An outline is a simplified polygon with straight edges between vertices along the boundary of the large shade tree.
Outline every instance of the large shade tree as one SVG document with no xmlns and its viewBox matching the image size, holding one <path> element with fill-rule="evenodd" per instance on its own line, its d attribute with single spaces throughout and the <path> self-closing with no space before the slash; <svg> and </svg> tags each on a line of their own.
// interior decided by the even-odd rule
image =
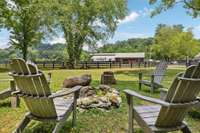
<svg viewBox="0 0 200 133">
<path fill-rule="evenodd" d="M 79 61 L 82 50 L 84 45 L 90 45 L 96 43 L 97 41 L 105 39 L 113 35 L 113 34 L 117 27 L 118 21 L 124 17 L 125 17 L 126 13 L 127 5 L 126 6 L 127 2 L 126 0 L 61 0 L 57 0 L 57 3 L 53 3 L 53 6 L 52 6 L 55 17 L 56 26 L 60 28 L 61 31 L 63 31 L 65 40 L 66 40 L 67 51 L 68 51 L 70 67 L 74 68 L 77 61 Z"/>
<path fill-rule="evenodd" d="M 44 24 L 45 25 L 49 24 L 45 18 L 47 12 L 45 12 L 46 6 L 47 8 L 45 1 L 39 0 L 1 0 L 0 3 L 0 28 L 2 28 L 7 29 L 10 33 L 10 44 L 14 46 L 15 48 L 20 50 L 21 52 L 22 57 L 26 60 L 27 60 L 28 48 L 31 46 L 36 44 L 40 42 L 44 34 L 44 33 L 49 27 L 44 28 Z"/>
</svg>

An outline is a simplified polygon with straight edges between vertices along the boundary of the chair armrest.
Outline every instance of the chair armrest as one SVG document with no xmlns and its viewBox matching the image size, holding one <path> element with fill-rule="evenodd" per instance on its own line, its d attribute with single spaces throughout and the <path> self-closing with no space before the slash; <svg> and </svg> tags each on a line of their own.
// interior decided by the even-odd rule
<svg viewBox="0 0 200 133">
<path fill-rule="evenodd" d="M 167 76 L 164 74 L 153 74 L 151 75 L 158 76 Z"/>
<path fill-rule="evenodd" d="M 126 95 L 138 98 L 152 103 L 161 105 L 162 106 L 174 108 L 176 108 L 189 107 L 194 106 L 200 102 L 197 100 L 191 102 L 183 103 L 171 103 L 155 98 L 153 98 L 145 96 L 142 95 L 130 90 L 125 90 L 124 93 L 125 91 Z"/>
<path fill-rule="evenodd" d="M 83 86 L 76 86 L 66 91 L 61 91 L 56 93 L 49 96 L 49 98 L 54 98 L 61 97 L 74 93 L 79 92 L 82 87 Z"/>
<path fill-rule="evenodd" d="M 124 90 L 124 91 L 126 94 L 127 95 L 141 99 L 152 103 L 159 104 L 165 106 L 169 106 L 169 103 L 166 102 L 159 99 L 149 97 L 141 95 L 142 94 L 137 93 L 134 91 L 128 90 Z"/>
</svg>

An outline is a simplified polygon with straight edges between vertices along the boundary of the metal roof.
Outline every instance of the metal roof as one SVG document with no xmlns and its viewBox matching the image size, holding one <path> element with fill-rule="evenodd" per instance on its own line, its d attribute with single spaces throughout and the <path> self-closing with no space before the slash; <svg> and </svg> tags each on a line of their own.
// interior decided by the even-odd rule
<svg viewBox="0 0 200 133">
<path fill-rule="evenodd" d="M 107 56 L 111 56 L 115 58 L 145 58 L 145 53 L 143 52 L 138 52 L 134 53 L 96 53 L 91 55 L 94 57 L 96 56 L 101 57 L 102 56 L 103 57 Z"/>
</svg>

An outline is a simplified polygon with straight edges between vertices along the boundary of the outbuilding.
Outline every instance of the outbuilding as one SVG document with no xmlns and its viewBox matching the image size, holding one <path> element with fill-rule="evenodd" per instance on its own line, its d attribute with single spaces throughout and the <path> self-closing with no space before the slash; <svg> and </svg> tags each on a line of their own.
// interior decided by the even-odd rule
<svg viewBox="0 0 200 133">
<path fill-rule="evenodd" d="M 92 54 L 92 56 L 91 60 L 96 62 L 111 61 L 116 62 L 120 62 L 124 64 L 127 64 L 136 62 L 140 62 L 144 61 L 145 55 L 145 53 L 143 52 L 138 52 L 136 53 L 98 53 Z"/>
</svg>

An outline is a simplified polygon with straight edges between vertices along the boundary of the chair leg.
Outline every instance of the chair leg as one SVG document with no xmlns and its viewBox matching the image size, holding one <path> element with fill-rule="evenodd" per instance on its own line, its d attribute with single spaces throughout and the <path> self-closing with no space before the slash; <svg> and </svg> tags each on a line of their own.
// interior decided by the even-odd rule
<svg viewBox="0 0 200 133">
<path fill-rule="evenodd" d="M 180 130 L 184 133 L 192 133 L 190 129 L 189 130 L 188 126 L 184 126 L 186 127 Z"/>
<path fill-rule="evenodd" d="M 151 75 L 151 93 L 154 93 L 154 88 L 155 90 L 154 85 L 154 75 Z"/>
<path fill-rule="evenodd" d="M 72 123 L 72 127 L 75 127 L 76 125 L 76 105 L 77 107 L 76 103 L 76 101 L 73 106 L 73 114 Z"/>
<path fill-rule="evenodd" d="M 128 115 L 128 133 L 133 133 L 134 131 L 134 118 L 133 103 L 133 98 L 132 97 L 127 95 L 128 106 L 128 110 L 129 114 Z"/>
<path fill-rule="evenodd" d="M 154 86 L 155 85 L 151 84 L 151 93 L 154 93 Z"/>
<path fill-rule="evenodd" d="M 139 73 L 139 90 L 141 90 L 142 86 L 142 82 L 141 84 L 142 78 L 142 73 Z"/>
<path fill-rule="evenodd" d="M 63 122 L 58 122 L 55 127 L 52 133 L 59 133 L 60 130 L 63 125 Z"/>
<path fill-rule="evenodd" d="M 21 122 L 17 128 L 13 133 L 22 133 L 25 128 L 31 120 L 27 115 L 25 117 Z"/>
</svg>

